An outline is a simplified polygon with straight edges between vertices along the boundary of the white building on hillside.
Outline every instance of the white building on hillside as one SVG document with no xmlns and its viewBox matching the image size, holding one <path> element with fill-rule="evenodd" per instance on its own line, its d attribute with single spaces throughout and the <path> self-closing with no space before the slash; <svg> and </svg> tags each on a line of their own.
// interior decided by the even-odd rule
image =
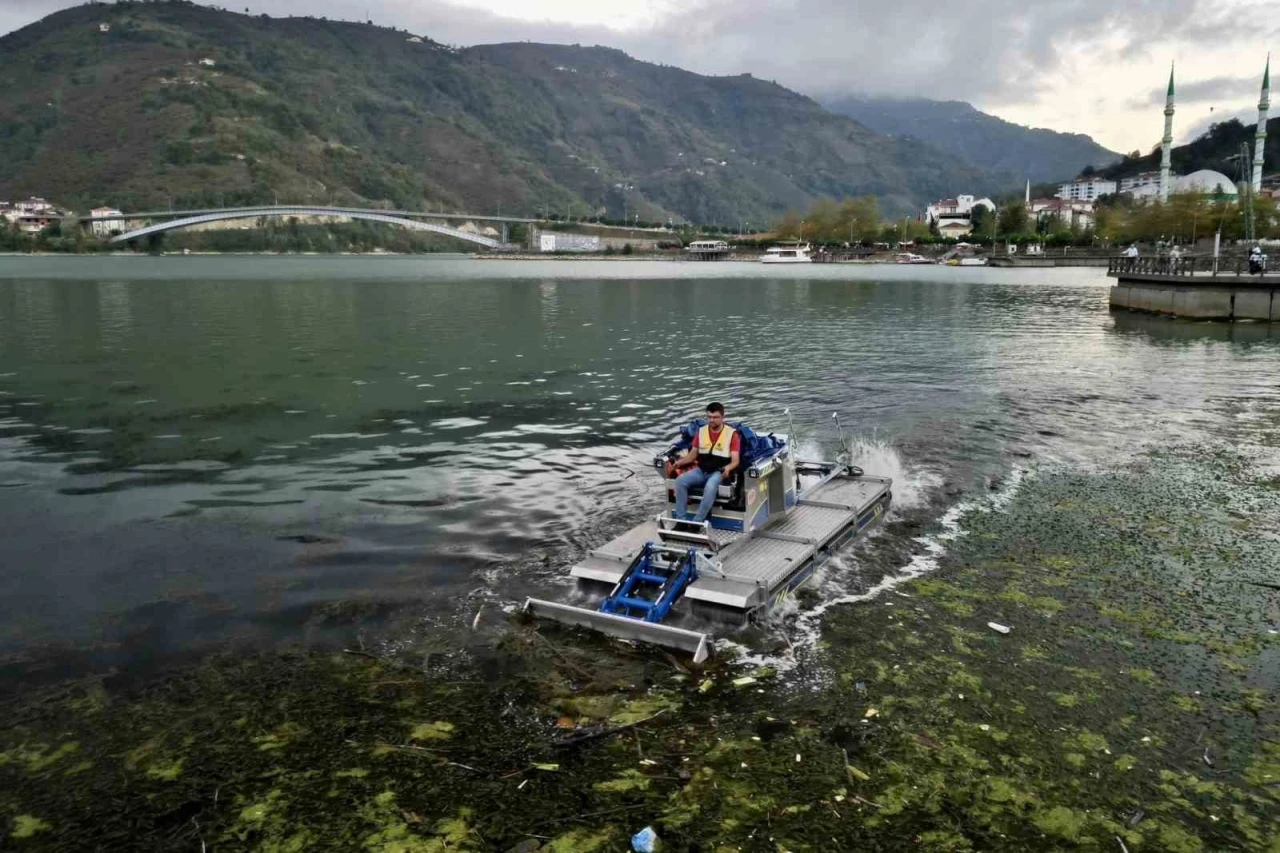
<svg viewBox="0 0 1280 853">
<path fill-rule="evenodd" d="M 99 220 L 95 217 L 121 216 L 121 211 L 106 206 L 94 208 L 90 211 L 90 215 L 96 219 L 91 222 L 91 229 L 93 234 L 100 239 L 106 239 L 122 231 L 125 223 L 123 219 Z"/>
<path fill-rule="evenodd" d="M 974 208 L 985 207 L 990 213 L 995 211 L 995 204 L 988 198 L 976 198 L 975 196 L 962 194 L 953 199 L 945 199 L 934 202 L 927 207 L 924 216 L 924 221 L 935 228 L 940 235 L 946 237 L 960 237 L 968 235 L 973 229 L 972 219 Z"/>
<path fill-rule="evenodd" d="M 41 198 L 32 197 L 26 200 L 0 206 L 0 216 L 5 222 L 6 226 L 15 226 L 24 233 L 35 235 L 57 220 L 61 213 L 49 202 Z"/>
<path fill-rule="evenodd" d="M 973 208 L 979 206 L 986 207 L 988 211 L 994 212 L 996 208 L 994 203 L 988 198 L 976 198 L 975 196 L 962 194 L 953 199 L 945 199 L 937 201 L 927 207 L 925 213 L 925 222 L 930 223 L 936 222 L 944 218 L 971 218 Z"/>
<path fill-rule="evenodd" d="M 1051 199 L 1037 199 L 1030 203 L 1029 212 L 1038 224 L 1056 220 L 1056 226 L 1070 229 L 1089 230 L 1095 225 L 1094 204 L 1088 201 L 1075 201 L 1058 198 Z"/>
<path fill-rule="evenodd" d="M 1147 172 L 1143 172 L 1133 176 L 1121 178 L 1119 182 L 1118 192 L 1131 194 L 1136 190 L 1149 186 L 1158 188 L 1160 176 L 1159 171 L 1151 171 Z"/>
<path fill-rule="evenodd" d="M 15 202 L 11 207 L 21 214 L 34 216 L 44 214 L 55 214 L 56 210 L 53 204 L 42 198 L 36 197 L 31 197 L 24 201 Z"/>
<path fill-rule="evenodd" d="M 1065 183 L 1059 186 L 1057 198 L 1064 200 L 1094 202 L 1101 196 L 1115 194 L 1118 188 L 1117 182 L 1108 180 L 1096 176 L 1077 180 L 1070 183 Z"/>
<path fill-rule="evenodd" d="M 1220 193 L 1228 197 L 1235 197 L 1238 193 L 1237 187 L 1229 177 L 1214 170 L 1203 169 L 1184 176 L 1170 175 L 1170 193 L 1198 193 L 1204 195 L 1216 195 Z M 1146 178 L 1145 174 L 1133 179 L 1135 183 L 1126 191 L 1135 199 L 1147 200 L 1159 197 L 1159 180 L 1152 182 L 1146 180 L 1137 184 L 1138 179 Z"/>
</svg>

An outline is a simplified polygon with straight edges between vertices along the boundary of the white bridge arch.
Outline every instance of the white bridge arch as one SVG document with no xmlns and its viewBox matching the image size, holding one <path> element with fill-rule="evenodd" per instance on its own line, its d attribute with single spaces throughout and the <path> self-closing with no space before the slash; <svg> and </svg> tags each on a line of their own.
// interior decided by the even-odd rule
<svg viewBox="0 0 1280 853">
<path fill-rule="evenodd" d="M 409 229 L 437 233 L 496 249 L 507 246 L 502 241 L 474 232 L 368 209 L 297 206 L 263 206 L 265 207 L 230 209 L 206 212 L 153 224 L 117 235 L 110 242 L 117 243 L 132 241 L 149 235 L 213 222 L 270 217 L 305 216 L 335 216 L 397 225 Z"/>
</svg>

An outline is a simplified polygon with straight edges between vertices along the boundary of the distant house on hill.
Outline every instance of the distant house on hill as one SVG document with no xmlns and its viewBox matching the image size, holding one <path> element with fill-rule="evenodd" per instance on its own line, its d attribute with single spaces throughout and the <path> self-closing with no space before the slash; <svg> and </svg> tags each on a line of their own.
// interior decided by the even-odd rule
<svg viewBox="0 0 1280 853">
<path fill-rule="evenodd" d="M 944 218 L 970 218 L 975 207 L 983 206 L 990 212 L 994 212 L 996 208 L 995 203 L 988 198 L 977 198 L 971 195 L 962 194 L 953 199 L 945 199 L 937 201 L 927 207 L 925 213 L 925 221 L 931 223 Z"/>
<path fill-rule="evenodd" d="M 413 44 L 423 44 L 424 42 L 422 38 L 418 36 L 412 36 L 405 40 Z"/>
<path fill-rule="evenodd" d="M 26 200 L 10 204 L 0 203 L 0 216 L 9 224 L 28 234 L 37 234 L 56 221 L 61 214 L 54 205 L 42 198 L 32 197 Z"/>
<path fill-rule="evenodd" d="M 1042 198 L 1031 201 L 1029 212 L 1038 224 L 1045 223 L 1048 228 L 1054 228 L 1055 219 L 1058 227 L 1088 230 L 1094 226 L 1094 203 L 1087 201 L 1076 201 L 1059 198 Z"/>
<path fill-rule="evenodd" d="M 1091 177 L 1078 179 L 1070 183 L 1065 183 L 1059 186 L 1057 198 L 1064 200 L 1093 202 L 1102 196 L 1116 194 L 1118 187 L 1117 182 L 1098 177 Z"/>
<path fill-rule="evenodd" d="M 53 204 L 42 198 L 38 197 L 29 197 L 27 200 L 14 203 L 11 207 L 23 215 L 55 214 L 56 210 Z"/>
<path fill-rule="evenodd" d="M 99 24 L 99 31 L 102 33 L 106 33 L 110 32 L 111 28 L 111 24 L 103 22 Z"/>
<path fill-rule="evenodd" d="M 1220 193 L 1231 198 L 1238 194 L 1237 188 L 1231 178 L 1215 170 L 1201 169 L 1184 176 L 1172 175 L 1170 179 L 1172 193 L 1198 193 L 1204 195 L 1215 195 Z M 1154 183 L 1148 180 L 1131 186 L 1127 191 L 1134 199 L 1143 200 L 1159 198 L 1159 179 L 1157 174 Z M 1146 175 L 1140 175 L 1136 177 L 1145 179 Z"/>
<path fill-rule="evenodd" d="M 97 217 L 120 216 L 122 211 L 109 207 L 105 206 L 94 208 L 90 212 L 90 216 L 96 218 L 91 223 L 92 234 L 101 239 L 105 239 L 121 231 L 124 223 L 121 219 L 105 220 L 98 220 Z"/>
<path fill-rule="evenodd" d="M 958 219 L 943 219 L 938 222 L 937 229 L 940 236 L 952 238 L 957 238 L 969 235 L 972 231 L 972 221 L 967 218 L 960 218 Z"/>
<path fill-rule="evenodd" d="M 1132 194 L 1137 191 L 1147 187 L 1155 188 L 1153 192 L 1158 190 L 1159 179 L 1160 175 L 1159 171 L 1147 171 L 1128 177 L 1120 178 L 1118 192 Z"/>
<path fill-rule="evenodd" d="M 940 235 L 946 237 L 960 237 L 972 233 L 972 216 L 975 208 L 982 207 L 993 213 L 996 205 L 988 198 L 977 198 L 971 195 L 962 194 L 953 199 L 945 199 L 937 201 L 927 207 L 924 216 L 925 222 L 935 227 Z"/>
</svg>

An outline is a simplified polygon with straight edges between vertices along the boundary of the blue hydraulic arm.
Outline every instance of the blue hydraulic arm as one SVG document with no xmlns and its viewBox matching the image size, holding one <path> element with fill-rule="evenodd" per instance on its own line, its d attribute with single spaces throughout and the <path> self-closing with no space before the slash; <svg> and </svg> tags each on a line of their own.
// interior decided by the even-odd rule
<svg viewBox="0 0 1280 853">
<path fill-rule="evenodd" d="M 661 555 L 678 553 L 656 546 L 650 541 L 644 547 L 619 580 L 610 594 L 600 605 L 599 611 L 655 623 L 662 622 L 690 583 L 697 579 L 696 552 L 692 549 L 680 553 L 679 559 L 672 565 L 659 565 L 657 558 Z M 642 593 L 657 587 L 649 597 Z"/>
</svg>

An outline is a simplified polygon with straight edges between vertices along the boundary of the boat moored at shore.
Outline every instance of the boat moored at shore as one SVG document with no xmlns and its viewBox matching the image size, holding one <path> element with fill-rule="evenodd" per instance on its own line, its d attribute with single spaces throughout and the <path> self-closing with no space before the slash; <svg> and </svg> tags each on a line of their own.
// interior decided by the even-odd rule
<svg viewBox="0 0 1280 853">
<path fill-rule="evenodd" d="M 775 264 L 792 263 L 812 263 L 811 246 L 806 243 L 793 243 L 791 244 L 782 244 L 769 248 L 759 259 L 761 263 Z"/>
</svg>

